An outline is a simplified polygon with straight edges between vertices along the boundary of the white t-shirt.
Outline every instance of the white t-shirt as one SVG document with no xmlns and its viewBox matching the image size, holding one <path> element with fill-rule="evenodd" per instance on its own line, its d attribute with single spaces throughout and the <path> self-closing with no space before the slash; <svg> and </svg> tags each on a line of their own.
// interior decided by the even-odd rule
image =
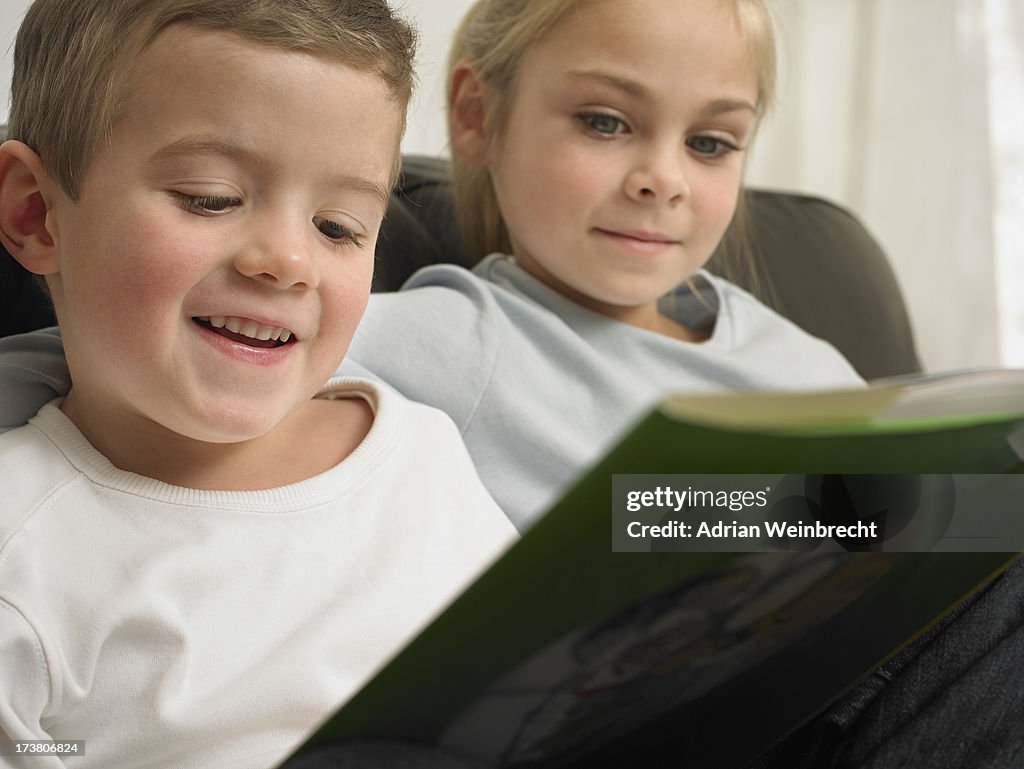
<svg viewBox="0 0 1024 769">
<path fill-rule="evenodd" d="M 9 740 L 85 740 L 85 756 L 67 761 L 75 769 L 95 767 L 271 767 L 354 692 L 452 597 L 515 539 L 514 530 L 480 484 L 455 428 L 446 416 L 364 380 L 334 379 L 322 395 L 365 398 L 375 410 L 374 424 L 362 444 L 339 465 L 306 481 L 265 491 L 221 492 L 179 488 L 115 468 L 91 446 L 54 403 L 44 406 L 28 425 L 0 436 L 0 732 Z M 4 757 L 15 766 L 45 769 L 62 765 L 58 758 Z"/>
</svg>

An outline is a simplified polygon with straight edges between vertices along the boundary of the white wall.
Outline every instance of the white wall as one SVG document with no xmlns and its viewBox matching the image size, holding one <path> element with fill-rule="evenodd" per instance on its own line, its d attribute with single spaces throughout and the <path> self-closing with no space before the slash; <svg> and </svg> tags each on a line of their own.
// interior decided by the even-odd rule
<svg viewBox="0 0 1024 769">
<path fill-rule="evenodd" d="M 445 65 L 450 39 L 457 22 L 473 0 L 406 0 L 401 5 L 405 15 L 416 23 L 421 33 L 417 70 L 418 74 L 418 88 L 410 113 L 408 128 L 403 147 L 404 152 L 431 155 L 446 154 L 447 141 L 444 115 L 445 101 Z"/>
<path fill-rule="evenodd" d="M 30 4 L 30 0 L 0 0 L 0 51 L 4 52 L 0 63 L 0 81 L 3 97 L 0 101 L 2 116 L 5 123 L 9 108 L 9 100 L 12 56 L 15 36 L 22 17 Z"/>
</svg>

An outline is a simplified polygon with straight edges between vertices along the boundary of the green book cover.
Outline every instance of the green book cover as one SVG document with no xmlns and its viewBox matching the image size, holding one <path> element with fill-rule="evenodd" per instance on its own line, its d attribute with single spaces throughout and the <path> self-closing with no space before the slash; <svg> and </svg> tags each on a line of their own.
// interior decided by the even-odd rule
<svg viewBox="0 0 1024 769">
<path fill-rule="evenodd" d="M 356 738 L 422 742 L 496 766 L 672 765 L 681 762 L 739 768 L 808 720 L 1014 560 L 1018 548 L 1015 510 L 1024 490 L 1024 372 L 997 371 L 880 384 L 863 390 L 792 394 L 748 394 L 671 397 L 638 422 L 532 529 L 313 734 L 304 749 Z M 669 536 L 630 541 L 623 533 L 637 510 L 666 531 L 710 521 L 796 519 L 803 523 L 878 524 L 871 535 L 743 539 L 733 532 L 699 541 Z M 682 494 L 710 488 L 707 506 L 673 504 Z M 625 500 L 655 501 L 669 499 L 667 508 L 631 506 Z M 736 491 L 753 477 L 755 491 Z"/>
</svg>

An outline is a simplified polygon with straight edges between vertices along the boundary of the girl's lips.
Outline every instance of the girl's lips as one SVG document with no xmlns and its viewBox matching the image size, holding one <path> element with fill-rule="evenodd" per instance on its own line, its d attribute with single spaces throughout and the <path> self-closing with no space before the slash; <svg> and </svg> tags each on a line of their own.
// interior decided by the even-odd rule
<svg viewBox="0 0 1024 769">
<path fill-rule="evenodd" d="M 643 231 L 629 230 L 621 231 L 598 229 L 597 233 L 632 252 L 644 254 L 660 254 L 680 244 L 681 241 L 662 234 Z"/>
<path fill-rule="evenodd" d="M 598 231 L 608 235 L 636 240 L 641 242 L 671 244 L 678 244 L 680 240 L 669 235 L 657 232 L 642 230 L 606 230 L 598 228 Z"/>
</svg>

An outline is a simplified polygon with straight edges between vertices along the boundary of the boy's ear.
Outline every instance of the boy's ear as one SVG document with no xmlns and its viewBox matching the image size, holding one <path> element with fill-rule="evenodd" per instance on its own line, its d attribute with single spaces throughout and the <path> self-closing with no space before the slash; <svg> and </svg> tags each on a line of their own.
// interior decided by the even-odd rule
<svg viewBox="0 0 1024 769">
<path fill-rule="evenodd" d="M 470 163 L 481 166 L 488 164 L 488 151 L 490 140 L 486 117 L 484 86 L 472 65 L 467 61 L 460 61 L 453 69 L 450 87 L 450 108 L 449 112 L 450 132 L 453 150 Z"/>
<path fill-rule="evenodd" d="M 53 186 L 39 156 L 21 141 L 9 140 L 0 145 L 0 241 L 17 262 L 30 272 L 41 275 L 54 274 L 59 267 L 52 235 L 48 228 L 47 215 L 50 205 L 48 190 Z"/>
</svg>

